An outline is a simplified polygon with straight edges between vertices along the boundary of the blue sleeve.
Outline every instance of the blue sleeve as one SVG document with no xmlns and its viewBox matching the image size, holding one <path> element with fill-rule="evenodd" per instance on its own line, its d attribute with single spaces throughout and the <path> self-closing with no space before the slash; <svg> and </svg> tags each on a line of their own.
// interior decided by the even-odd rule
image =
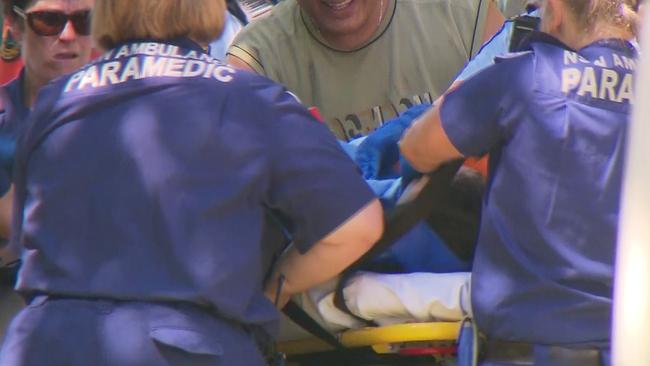
<svg viewBox="0 0 650 366">
<path fill-rule="evenodd" d="M 446 96 L 440 111 L 443 129 L 456 149 L 465 156 L 481 156 L 487 153 L 502 141 L 507 140 L 518 120 L 515 116 L 522 107 L 521 103 L 526 99 L 521 95 L 532 86 L 532 54 L 525 54 L 514 59 L 506 60 L 492 66 L 466 81 L 457 89 Z"/>
<path fill-rule="evenodd" d="M 456 79 L 456 81 L 461 81 L 466 80 L 488 67 L 494 64 L 495 57 L 508 53 L 514 26 L 514 22 L 508 19 L 504 24 L 500 30 L 486 43 L 482 47 L 479 52 L 465 67 L 461 72 Z"/>
<path fill-rule="evenodd" d="M 4 134 L 0 127 L 0 197 L 4 196 L 9 190 L 12 183 L 13 164 L 14 160 L 16 144 L 13 138 Z M 4 126 L 5 122 L 6 114 L 3 107 L 2 102 L 0 102 L 0 126 Z"/>
<path fill-rule="evenodd" d="M 270 160 L 270 182 L 267 203 L 270 208 L 281 213 L 284 219 L 290 221 L 289 229 L 296 247 L 303 252 L 343 223 L 375 197 L 362 177 L 356 165 L 339 145 L 335 137 L 324 124 L 319 122 L 289 93 L 282 86 L 255 78 L 253 82 L 261 85 L 255 92 L 258 103 L 258 115 L 265 119 L 261 127 L 265 132 Z"/>
<path fill-rule="evenodd" d="M 8 173 L 5 169 L 0 169 L 0 196 L 6 194 L 9 189 L 10 185 L 10 177 Z M 0 89 L 0 126 L 3 126 L 5 123 L 6 114 L 5 110 L 4 91 Z M 0 27 L 2 22 L 0 19 Z"/>
</svg>

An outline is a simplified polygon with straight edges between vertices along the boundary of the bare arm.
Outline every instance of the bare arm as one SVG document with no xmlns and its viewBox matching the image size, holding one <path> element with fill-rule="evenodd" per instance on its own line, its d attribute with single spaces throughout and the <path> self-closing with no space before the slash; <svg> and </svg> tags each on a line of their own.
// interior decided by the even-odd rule
<svg viewBox="0 0 650 366">
<path fill-rule="evenodd" d="M 506 19 L 497 7 L 496 3 L 494 1 L 490 1 L 487 12 L 486 19 L 483 31 L 482 44 L 484 44 L 490 40 L 502 27 Z"/>
<path fill-rule="evenodd" d="M 240 58 L 236 56 L 231 54 L 227 54 L 226 61 L 228 64 L 238 69 L 255 73 L 257 72 L 246 62 Z"/>
<path fill-rule="evenodd" d="M 6 239 L 10 239 L 13 205 L 14 189 L 13 184 L 9 190 L 5 195 L 0 198 L 0 238 Z M 2 242 L 0 242 L 0 267 L 12 262 L 20 258 L 20 250 L 14 246 L 10 245 L 4 247 Z"/>
<path fill-rule="evenodd" d="M 430 110 L 417 120 L 413 124 L 405 133 L 399 144 L 401 153 L 416 170 L 424 173 L 433 171 L 446 161 L 464 156 L 453 146 L 442 126 L 440 112 L 440 108 L 444 101 L 444 97 L 440 102 L 434 108 Z"/>
<path fill-rule="evenodd" d="M 271 301 L 275 300 L 279 276 L 283 275 L 285 279 L 278 302 L 280 308 L 286 304 L 290 296 L 304 291 L 336 276 L 371 248 L 380 237 L 383 231 L 383 213 L 381 205 L 376 198 L 356 213 L 340 226 L 314 245 L 306 254 L 301 254 L 293 247 L 283 256 L 265 290 L 265 294 Z"/>
<path fill-rule="evenodd" d="M 435 107 L 430 110 L 417 120 L 404 134 L 399 144 L 401 153 L 416 170 L 424 173 L 434 171 L 443 163 L 463 156 L 451 142 L 442 126 L 440 111 L 446 95 L 456 89 L 462 84 L 464 80 L 457 80 L 450 87 L 435 103 Z M 482 40 L 487 42 L 502 26 L 505 20 L 493 1 L 490 2 Z"/>
<path fill-rule="evenodd" d="M 0 238 L 8 239 L 11 233 L 10 231 L 12 220 L 14 189 L 13 184 L 5 195 L 0 198 Z"/>
</svg>

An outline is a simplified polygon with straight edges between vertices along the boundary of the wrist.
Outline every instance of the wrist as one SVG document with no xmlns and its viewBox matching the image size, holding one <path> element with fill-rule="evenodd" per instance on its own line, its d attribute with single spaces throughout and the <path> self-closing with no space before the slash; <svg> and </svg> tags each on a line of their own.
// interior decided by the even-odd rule
<svg viewBox="0 0 650 366">
<path fill-rule="evenodd" d="M 282 273 L 276 273 L 268 282 L 264 289 L 264 293 L 267 298 L 273 303 L 276 308 L 281 309 L 286 305 L 292 295 L 293 295 L 288 288 L 286 278 Z"/>
</svg>

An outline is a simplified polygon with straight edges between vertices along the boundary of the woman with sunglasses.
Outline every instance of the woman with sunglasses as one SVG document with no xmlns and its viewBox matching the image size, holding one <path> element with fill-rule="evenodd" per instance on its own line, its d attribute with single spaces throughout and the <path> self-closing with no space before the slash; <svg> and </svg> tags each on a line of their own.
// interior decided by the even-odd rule
<svg viewBox="0 0 650 366">
<path fill-rule="evenodd" d="M 4 0 L 6 20 L 9 24 L 11 32 L 20 44 L 25 66 L 20 78 L 12 84 L 4 87 L 10 89 L 9 93 L 17 106 L 21 114 L 31 106 L 39 89 L 44 85 L 55 78 L 78 69 L 90 60 L 92 42 L 90 36 L 90 13 L 94 0 Z"/>
<path fill-rule="evenodd" d="M 90 36 L 90 13 L 94 0 L 3 0 L 5 16 L 11 32 L 20 45 L 24 62 L 24 66 L 17 78 L 9 83 L 0 87 L 0 141 L 5 144 L 9 141 L 16 141 L 25 129 L 25 121 L 41 87 L 54 79 L 77 69 L 90 60 L 92 42 Z M 4 196 L 8 192 L 10 180 L 0 178 L 0 195 Z M 6 154 L 2 154 L 2 167 L 8 177 L 12 173 L 6 169 L 11 165 Z M 0 225 L 0 235 L 6 236 L 6 226 L 3 221 Z"/>
<path fill-rule="evenodd" d="M 15 160 L 16 214 L 14 236 L 26 249 L 17 287 L 31 302 L 13 321 L 0 352 L 0 366 L 41 365 L 55 366 L 116 365 L 215 365 L 265 366 L 263 351 L 277 328 L 277 307 L 283 307 L 289 296 L 331 278 L 369 249 L 382 233 L 382 207 L 326 126 L 318 122 L 286 89 L 258 75 L 237 71 L 206 54 L 207 45 L 221 33 L 225 8 L 223 0 L 95 0 L 93 37 L 106 53 L 96 61 L 42 89 Z M 285 243 L 277 226 L 280 221 L 291 235 L 294 246 L 284 253 L 270 272 L 270 257 Z"/>
<path fill-rule="evenodd" d="M 43 85 L 56 78 L 79 68 L 90 60 L 91 47 L 90 28 L 90 11 L 93 5 L 93 0 L 3 0 L 5 19 L 13 36 L 20 45 L 24 66 L 18 77 L 11 82 L 0 87 L 0 170 L 3 177 L 0 182 L 0 237 L 7 238 L 12 205 L 13 194 L 10 189 L 13 154 L 12 146 L 26 128 L 26 120 L 38 92 Z M 6 248 L 0 251 L 0 292 L 0 338 L 11 315 L 20 308 L 21 303 L 11 289 L 17 266 L 18 250 L 14 248 Z"/>
</svg>

